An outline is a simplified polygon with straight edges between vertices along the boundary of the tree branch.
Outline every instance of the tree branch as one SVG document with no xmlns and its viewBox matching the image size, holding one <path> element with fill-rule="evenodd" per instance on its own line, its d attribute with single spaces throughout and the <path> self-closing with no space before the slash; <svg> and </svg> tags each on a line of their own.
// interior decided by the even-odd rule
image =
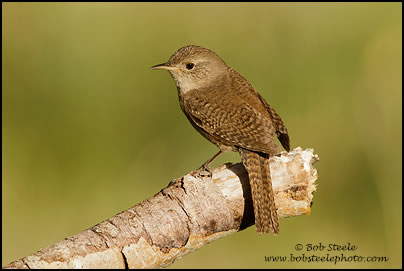
<svg viewBox="0 0 404 271">
<path fill-rule="evenodd" d="M 212 179 L 195 172 L 173 181 L 168 186 L 152 197 L 82 232 L 51 245 L 33 254 L 11 263 L 3 268 L 155 268 L 168 266 L 175 261 L 210 242 L 244 229 L 254 224 L 254 218 L 248 176 L 241 163 L 232 165 L 227 164 L 213 170 Z M 309 214 L 313 193 L 316 189 L 314 183 L 318 176 L 313 164 L 319 159 L 312 149 L 302 151 L 300 147 L 288 153 L 284 152 L 278 157 L 272 157 L 270 162 L 272 181 L 279 218 Z"/>
</svg>

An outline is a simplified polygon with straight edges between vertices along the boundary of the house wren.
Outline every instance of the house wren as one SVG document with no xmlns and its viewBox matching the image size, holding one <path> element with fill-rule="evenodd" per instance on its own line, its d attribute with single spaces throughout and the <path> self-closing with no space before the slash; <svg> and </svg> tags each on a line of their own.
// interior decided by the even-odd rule
<svg viewBox="0 0 404 271">
<path fill-rule="evenodd" d="M 211 142 L 217 145 L 220 151 L 210 159 L 204 163 L 203 167 L 208 168 L 211 161 L 224 151 L 238 151 L 249 176 L 257 233 L 262 234 L 271 231 L 275 234 L 279 233 L 278 215 L 274 200 L 269 163 L 269 156 L 280 154 L 281 148 L 275 141 L 276 136 L 286 151 L 290 150 L 288 131 L 277 113 L 260 95 L 248 81 L 240 74 L 227 65 L 219 56 L 210 50 L 199 46 L 190 45 L 180 48 L 169 58 L 168 62 L 154 66 L 150 69 L 163 69 L 168 70 L 176 83 L 181 108 L 194 128 Z"/>
</svg>

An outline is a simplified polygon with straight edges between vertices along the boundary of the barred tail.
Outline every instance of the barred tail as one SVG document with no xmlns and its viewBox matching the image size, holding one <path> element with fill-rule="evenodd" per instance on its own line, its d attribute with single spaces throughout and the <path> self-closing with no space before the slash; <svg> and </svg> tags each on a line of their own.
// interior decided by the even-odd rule
<svg viewBox="0 0 404 271">
<path fill-rule="evenodd" d="M 279 226 L 277 210 L 276 209 L 272 187 L 268 155 L 263 153 L 258 153 L 243 149 L 240 149 L 241 158 L 249 176 L 254 210 L 256 229 L 258 234 L 267 233 L 271 231 L 277 235 L 279 232 Z"/>
</svg>

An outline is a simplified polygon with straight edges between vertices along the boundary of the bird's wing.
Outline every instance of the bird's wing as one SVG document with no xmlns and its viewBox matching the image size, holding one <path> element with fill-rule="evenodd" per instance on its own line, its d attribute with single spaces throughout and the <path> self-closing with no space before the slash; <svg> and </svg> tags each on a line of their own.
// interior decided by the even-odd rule
<svg viewBox="0 0 404 271">
<path fill-rule="evenodd" d="M 265 111 L 259 111 L 242 100 L 235 97 L 227 97 L 223 100 L 216 100 L 207 95 L 212 92 L 196 92 L 190 93 L 183 101 L 183 109 L 190 121 L 197 125 L 197 126 L 204 131 L 200 131 L 203 135 L 212 141 L 218 142 L 224 145 L 229 145 L 255 151 L 271 154 L 277 154 L 281 152 L 281 147 L 274 142 L 276 132 L 271 119 Z"/>
<path fill-rule="evenodd" d="M 272 122 L 276 130 L 276 133 L 278 138 L 285 150 L 289 152 L 290 150 L 290 141 L 287 129 L 280 117 L 276 112 L 266 101 L 259 93 L 257 93 L 259 98 L 272 118 Z"/>
</svg>

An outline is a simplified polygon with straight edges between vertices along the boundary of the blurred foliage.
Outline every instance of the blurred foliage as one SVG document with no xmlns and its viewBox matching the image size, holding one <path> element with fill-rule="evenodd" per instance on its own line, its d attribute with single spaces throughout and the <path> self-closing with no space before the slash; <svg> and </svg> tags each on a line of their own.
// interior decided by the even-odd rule
<svg viewBox="0 0 404 271">
<path fill-rule="evenodd" d="M 153 65 L 166 61 L 177 48 L 190 44 L 202 45 L 216 52 L 231 66 L 247 77 L 283 118 L 289 130 L 293 147 L 312 148 L 321 157 L 316 166 L 320 174 L 311 215 L 281 220 L 281 235 L 257 237 L 254 227 L 208 245 L 172 265 L 178 268 L 267 268 L 374 267 L 379 268 L 402 267 L 402 3 L 75 3 L 2 3 L 2 9 L 2 162 L 2 265 L 32 253 L 43 247 L 81 231 L 155 194 L 171 180 L 196 168 L 216 151 L 216 147 L 204 139 L 192 128 L 179 108 L 175 84 L 167 72 L 148 70 Z M 345 255 L 388 256 L 388 263 L 267 263 L 263 256 L 285 256 L 302 254 L 294 250 L 296 244 L 320 243 L 356 244 L 358 249 Z M 237 153 L 226 153 L 215 162 L 214 166 L 230 161 L 240 161 Z"/>
</svg>

